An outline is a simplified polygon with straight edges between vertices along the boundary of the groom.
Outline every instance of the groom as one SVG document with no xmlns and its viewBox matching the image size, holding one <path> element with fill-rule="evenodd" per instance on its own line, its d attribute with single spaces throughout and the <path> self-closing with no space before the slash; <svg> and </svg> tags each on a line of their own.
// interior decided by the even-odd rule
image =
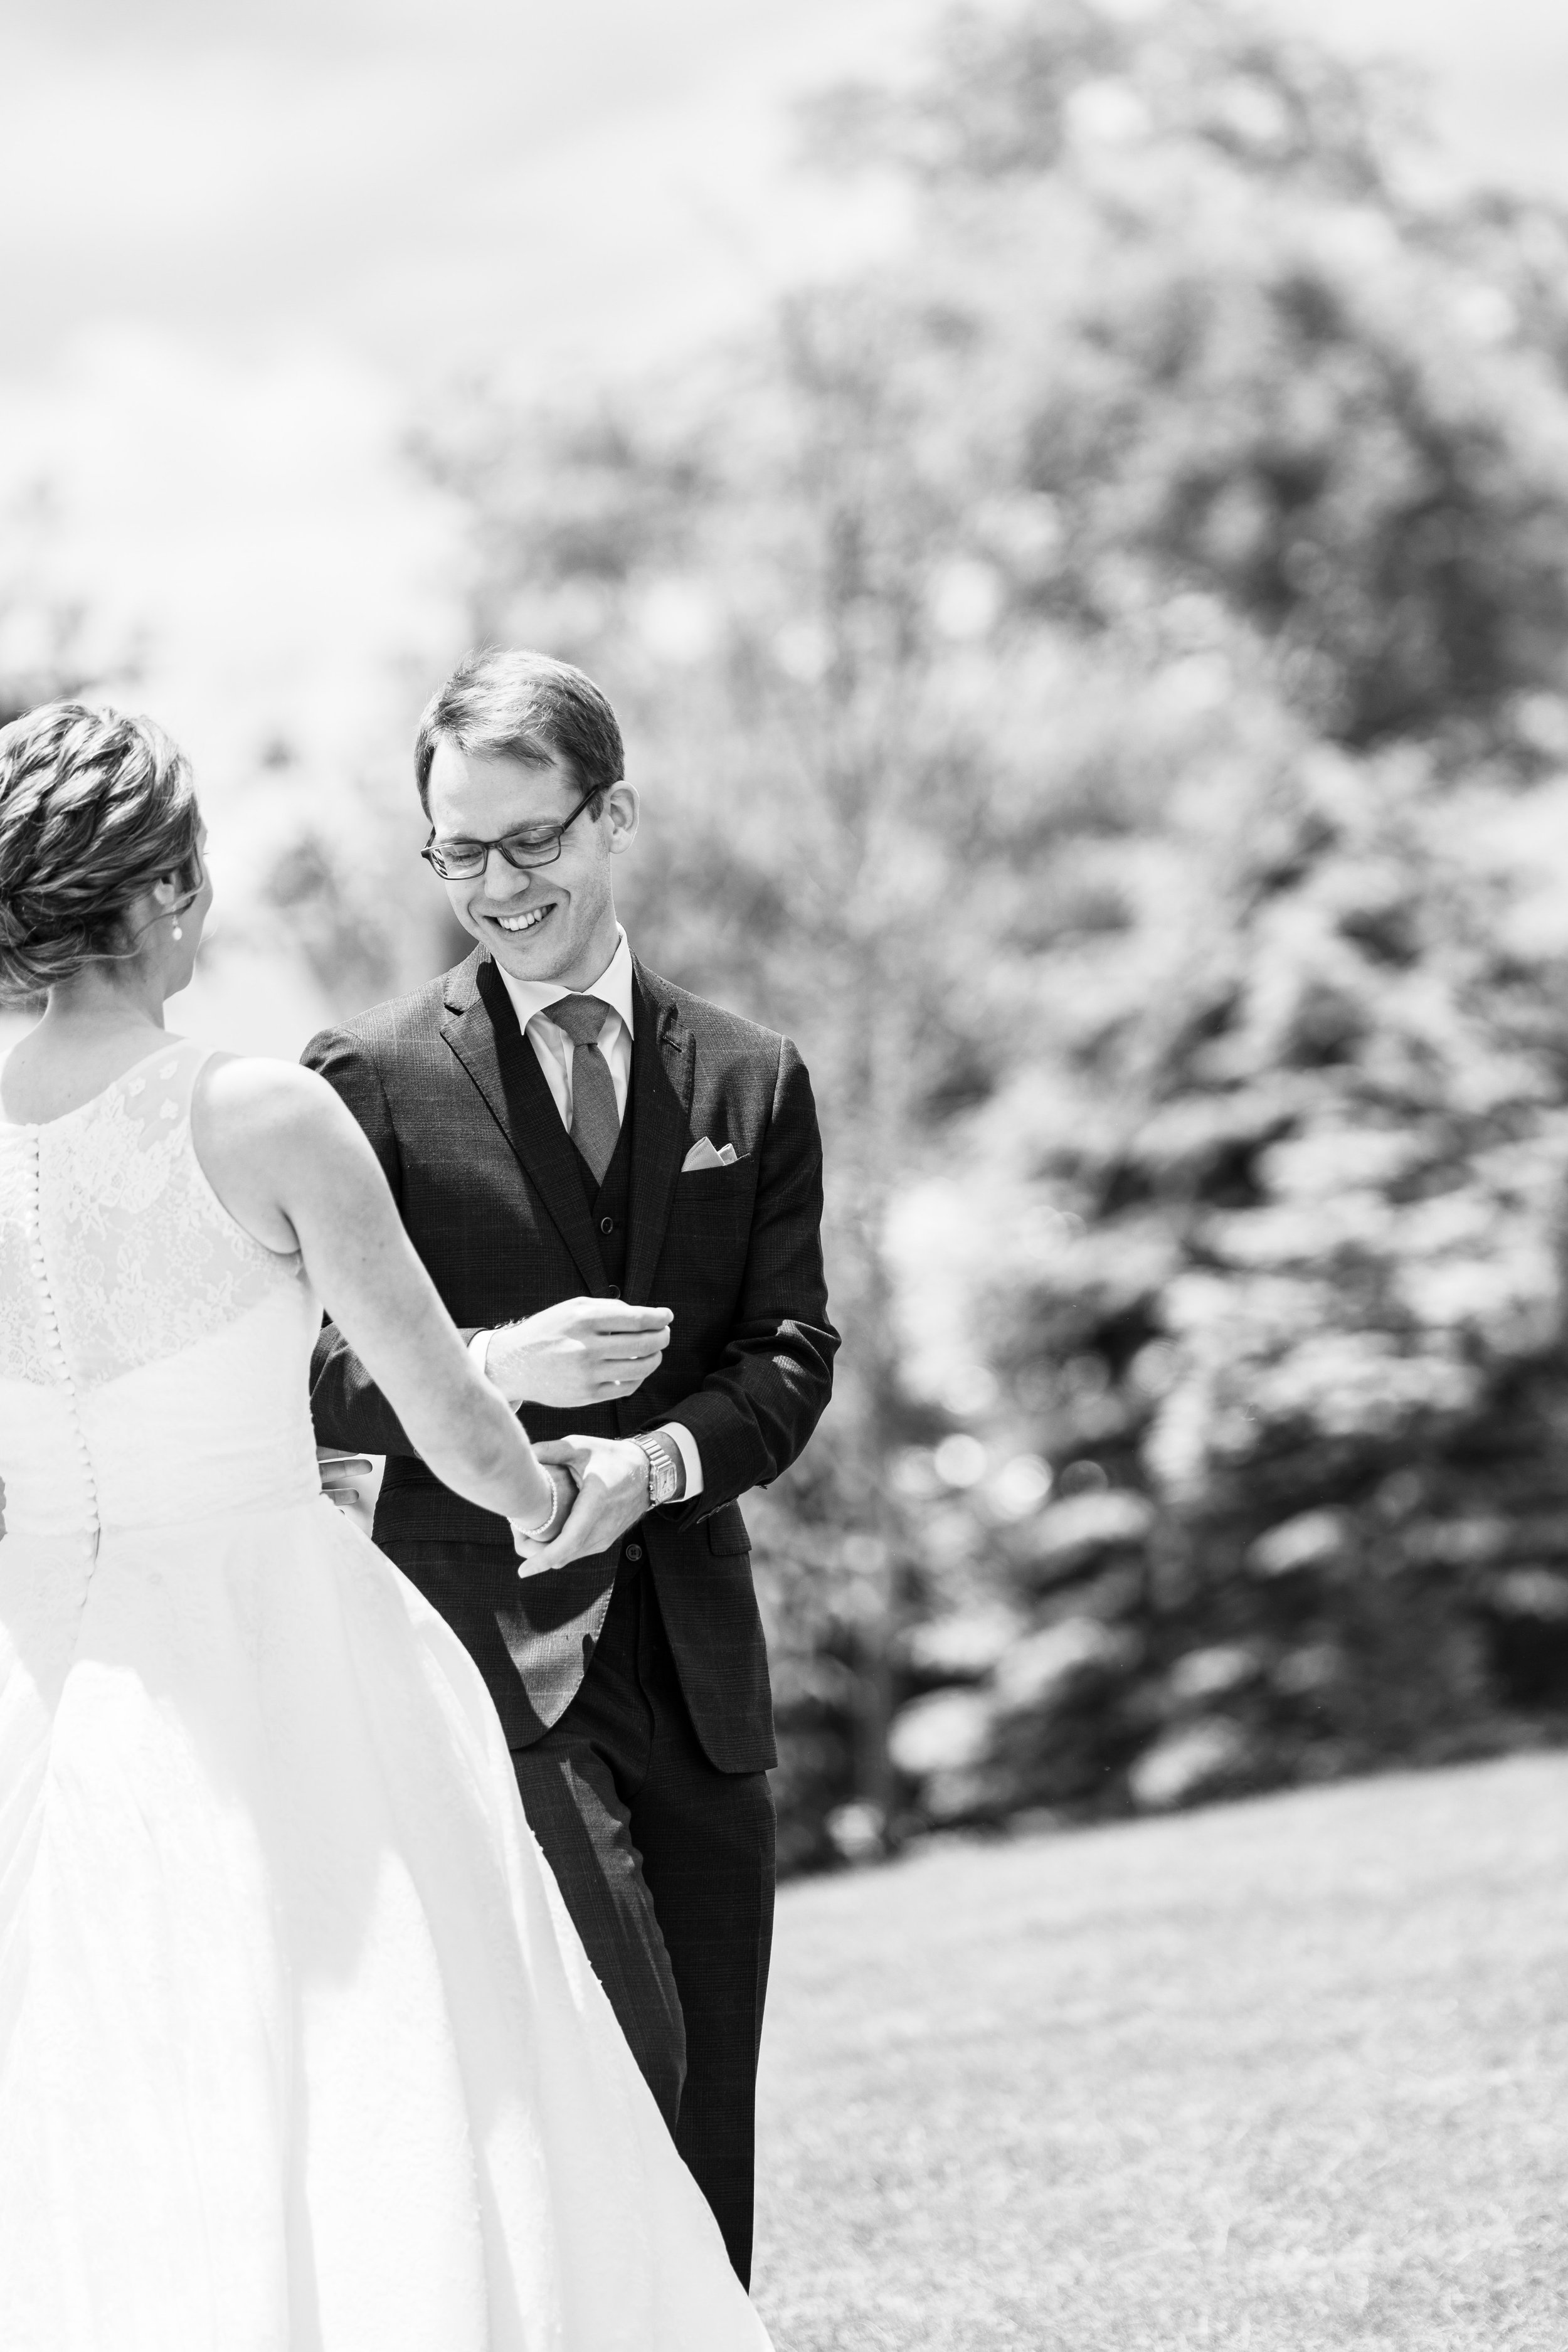
<svg viewBox="0 0 1568 2352">
<path fill-rule="evenodd" d="M 791 1043 L 683 992 L 638 963 L 616 919 L 611 867 L 635 841 L 639 814 L 611 705 L 583 672 L 533 652 L 470 655 L 427 705 L 416 742 L 416 778 L 431 829 L 425 853 L 477 949 L 442 980 L 315 1037 L 303 1057 L 336 1087 L 374 1146 L 411 1238 L 483 1369 L 580 1489 L 562 1533 L 519 1565 L 507 1526 L 437 1483 L 341 1335 L 329 1324 L 313 1359 L 313 1414 L 323 1444 L 386 1454 L 374 1539 L 451 1623 L 481 1667 L 509 1741 L 526 1813 L 642 2070 L 721 2225 L 737 2273 L 750 2275 L 754 2084 L 773 1915 L 772 1717 L 766 1658 L 739 1497 L 797 1457 L 827 1402 L 837 1335 L 828 1322 L 820 1243 L 821 1148 L 807 1074 Z"/>
</svg>

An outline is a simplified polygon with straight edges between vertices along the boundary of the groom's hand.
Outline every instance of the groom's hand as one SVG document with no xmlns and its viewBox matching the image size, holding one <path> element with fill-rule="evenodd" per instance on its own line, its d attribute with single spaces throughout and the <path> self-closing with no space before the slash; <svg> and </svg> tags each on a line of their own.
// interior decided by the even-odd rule
<svg viewBox="0 0 1568 2352">
<path fill-rule="evenodd" d="M 668 1308 L 631 1305 L 617 1299 L 584 1296 L 563 1300 L 521 1321 L 492 1331 L 485 1353 L 485 1374 L 514 1407 L 530 1402 L 567 1409 L 627 1397 L 656 1370 L 668 1343 L 672 1314 Z"/>
<path fill-rule="evenodd" d="M 317 1447 L 319 1474 L 323 1496 L 367 1537 L 372 1533 L 374 1504 L 379 1484 L 379 1465 L 365 1454 L 347 1454 L 338 1447 Z"/>
<path fill-rule="evenodd" d="M 551 1542 L 536 1549 L 520 1540 L 517 1549 L 524 1566 L 519 1573 L 532 1574 L 608 1550 L 627 1529 L 646 1515 L 649 1505 L 649 1462 L 642 1448 L 631 1440 L 569 1437 L 538 1444 L 534 1451 L 542 1464 L 565 1465 L 578 1487 L 576 1500 L 563 1526 Z"/>
</svg>

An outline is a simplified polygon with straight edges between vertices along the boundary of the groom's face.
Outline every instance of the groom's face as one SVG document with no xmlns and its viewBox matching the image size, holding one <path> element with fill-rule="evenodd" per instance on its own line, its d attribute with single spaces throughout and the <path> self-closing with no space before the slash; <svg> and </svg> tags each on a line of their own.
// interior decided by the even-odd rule
<svg viewBox="0 0 1568 2352">
<path fill-rule="evenodd" d="M 609 860 L 628 846 L 637 831 L 637 794 L 623 782 L 605 794 L 596 817 L 591 807 L 581 810 L 560 840 L 560 856 L 546 865 L 519 870 L 493 848 L 479 876 L 443 882 L 458 923 L 490 951 L 498 964 L 518 978 L 584 988 L 599 976 L 615 952 L 616 927 Z M 437 842 L 489 842 L 516 834 L 542 834 L 565 823 L 583 798 L 575 775 L 558 755 L 544 768 L 507 758 L 464 752 L 444 740 L 436 748 L 429 778 L 428 812 Z"/>
</svg>

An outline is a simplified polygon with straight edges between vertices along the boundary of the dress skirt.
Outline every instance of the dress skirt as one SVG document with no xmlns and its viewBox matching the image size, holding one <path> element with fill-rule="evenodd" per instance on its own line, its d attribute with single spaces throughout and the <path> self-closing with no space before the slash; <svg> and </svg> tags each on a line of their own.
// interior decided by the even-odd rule
<svg viewBox="0 0 1568 2352">
<path fill-rule="evenodd" d="M 727 2263 L 716 2225 L 671 2145 L 521 1811 L 510 1757 L 477 1668 L 444 1622 L 354 1527 L 321 1499 L 89 1538 L 12 1532 L 0 1544 L 0 2337 L 7 2352 L 754 2352 L 768 2341 Z"/>
</svg>

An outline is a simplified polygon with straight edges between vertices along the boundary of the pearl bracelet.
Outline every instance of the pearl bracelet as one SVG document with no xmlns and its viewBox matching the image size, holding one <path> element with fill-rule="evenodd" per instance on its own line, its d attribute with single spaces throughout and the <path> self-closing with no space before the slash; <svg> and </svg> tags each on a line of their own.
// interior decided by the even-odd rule
<svg viewBox="0 0 1568 2352">
<path fill-rule="evenodd" d="M 561 1513 L 561 1502 L 553 1491 L 551 1506 L 545 1517 L 537 1527 L 526 1528 L 514 1518 L 508 1518 L 514 1542 L 527 1541 L 535 1542 L 544 1539 L 554 1532 L 558 1517 Z"/>
</svg>

